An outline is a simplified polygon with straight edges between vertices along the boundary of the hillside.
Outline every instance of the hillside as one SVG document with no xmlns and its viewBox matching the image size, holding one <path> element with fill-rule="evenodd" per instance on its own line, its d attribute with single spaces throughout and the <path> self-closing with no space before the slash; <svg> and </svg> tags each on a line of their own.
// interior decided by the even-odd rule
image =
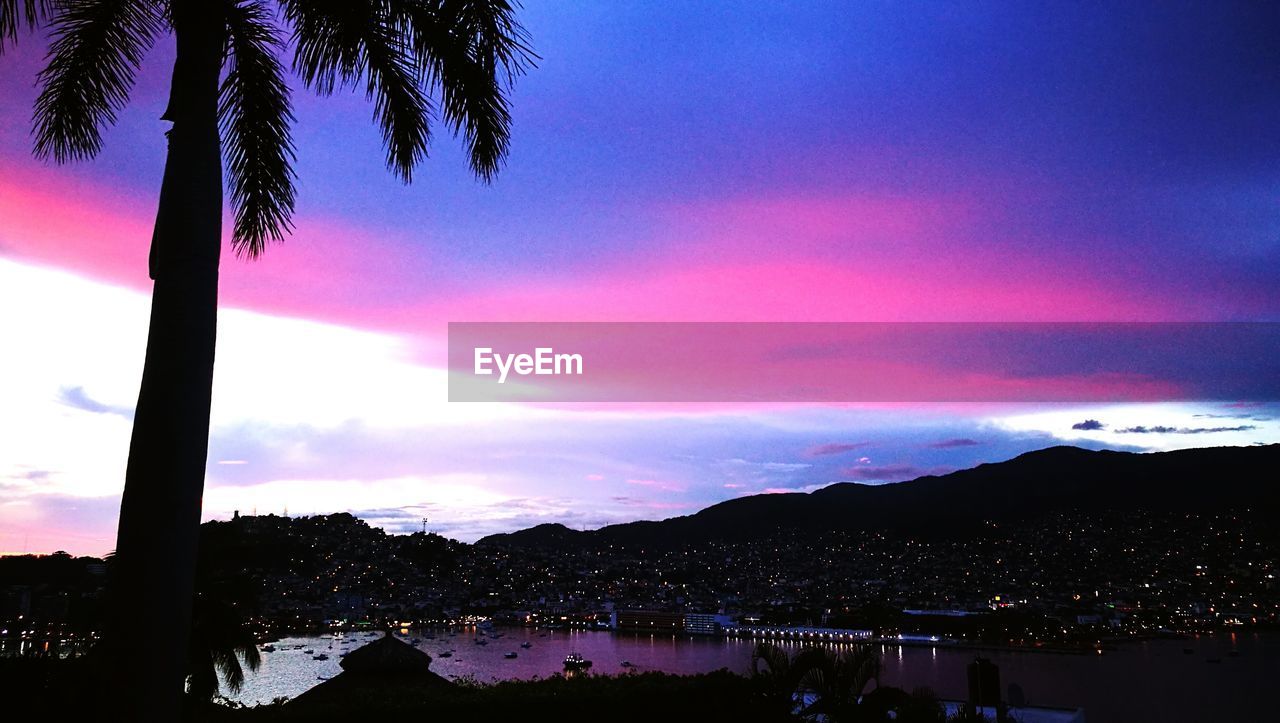
<svg viewBox="0 0 1280 723">
<path fill-rule="evenodd" d="M 1277 509 L 1276 470 L 1280 468 L 1280 444 L 1267 446 L 1206 448 L 1144 454 L 1091 450 L 1062 446 L 1031 452 L 1006 461 L 942 475 L 883 485 L 838 483 L 811 493 L 756 495 L 722 502 L 689 516 L 608 526 L 594 531 L 576 531 L 557 524 L 546 524 L 512 533 L 488 536 L 477 543 L 513 547 L 563 548 L 615 544 L 660 546 L 695 543 L 714 539 L 735 540 L 786 530 L 808 535 L 835 530 L 887 530 L 923 535 L 959 533 L 979 529 L 983 523 L 1029 519 L 1065 510 L 1093 511 L 1134 509 L 1204 511 L 1231 509 L 1273 510 Z"/>
</svg>

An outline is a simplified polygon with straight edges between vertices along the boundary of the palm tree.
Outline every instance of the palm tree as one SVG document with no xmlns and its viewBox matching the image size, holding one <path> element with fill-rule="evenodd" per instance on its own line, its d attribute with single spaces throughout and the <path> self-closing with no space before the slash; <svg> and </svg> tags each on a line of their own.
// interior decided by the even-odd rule
<svg viewBox="0 0 1280 723">
<path fill-rule="evenodd" d="M 862 712 L 858 707 L 868 686 L 879 678 L 881 662 L 879 652 L 869 645 L 856 645 L 851 649 L 838 652 L 826 647 L 813 647 L 802 650 L 791 663 L 797 679 L 797 690 L 803 701 L 801 715 L 807 718 L 836 722 L 857 720 Z"/>
<path fill-rule="evenodd" d="M 239 693 L 244 681 L 244 667 L 252 671 L 259 667 L 260 657 L 255 638 L 235 606 L 227 601 L 205 594 L 197 594 L 194 602 L 191 637 L 188 652 L 187 692 L 201 700 L 211 700 L 220 690 L 219 676 L 225 683 L 229 693 Z"/>
<path fill-rule="evenodd" d="M 791 714 L 796 707 L 796 686 L 798 682 L 793 673 L 791 657 L 787 650 L 773 643 L 761 642 L 753 649 L 751 661 L 751 673 L 765 705 L 781 714 Z"/>
<path fill-rule="evenodd" d="M 782 647 L 769 643 L 759 643 L 753 651 L 751 669 L 753 678 L 765 703 L 778 712 L 786 714 L 794 713 L 803 719 L 828 721 L 832 723 L 877 719 L 877 712 L 868 707 L 860 707 L 865 690 L 872 682 L 878 689 L 881 664 L 879 652 L 871 645 L 857 645 L 850 649 L 838 652 L 828 647 L 805 647 L 792 656 Z"/>
<path fill-rule="evenodd" d="M 121 720 L 175 720 L 183 685 L 208 435 L 215 344 L 225 158 L 234 223 L 230 244 L 238 255 L 253 259 L 290 231 L 294 199 L 290 88 L 281 58 L 288 36 L 293 70 L 305 86 L 323 95 L 345 87 L 360 90 L 374 103 L 374 119 L 382 131 L 389 169 L 407 183 L 427 152 L 433 107 L 451 132 L 465 139 L 472 169 L 486 182 L 499 170 L 509 145 L 509 86 L 534 58 L 509 0 L 165 0 L 0 0 L 0 51 L 17 40 L 21 28 L 46 28 L 51 43 L 35 109 L 35 153 L 58 162 L 94 157 L 101 145 L 101 133 L 127 102 L 136 71 L 154 40 L 166 31 L 177 43 L 169 99 L 162 118 L 172 123 L 149 261 L 154 286 L 149 337 L 133 430 L 118 529 L 118 566 L 104 638 Z M 153 632 L 150 647 L 128 645 L 125 638 L 141 627 Z"/>
</svg>

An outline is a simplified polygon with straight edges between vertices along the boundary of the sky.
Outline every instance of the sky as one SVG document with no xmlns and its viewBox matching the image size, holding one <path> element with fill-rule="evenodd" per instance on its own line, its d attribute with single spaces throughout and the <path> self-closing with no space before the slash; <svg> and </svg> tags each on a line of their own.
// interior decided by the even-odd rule
<svg viewBox="0 0 1280 723">
<path fill-rule="evenodd" d="M 444 330 L 450 321 L 1280 321 L 1280 43 L 1280 6 L 1269 3 L 1113 3 L 1102 9 L 1020 3 L 527 3 L 521 15 L 541 60 L 515 87 L 511 158 L 491 186 L 470 176 L 460 145 L 439 126 L 429 158 L 407 187 L 386 171 L 371 107 L 359 93 L 322 98 L 295 90 L 298 196 L 295 233 L 255 263 L 223 256 L 218 356 L 204 514 L 353 512 L 396 533 L 426 528 L 463 540 L 553 520 L 579 528 L 683 514 L 744 494 L 811 490 L 839 481 L 880 483 L 972 466 L 1058 443 L 1136 451 L 1280 442 L 1279 406 L 1254 399 L 1111 404 L 532 405 L 447 403 Z M 165 39 L 147 57 L 131 98 L 94 161 L 58 166 L 31 157 L 31 111 L 45 40 L 28 34 L 0 58 L 0 553 L 111 550 L 150 305 L 146 255 L 164 157 L 164 105 L 173 47 Z"/>
</svg>

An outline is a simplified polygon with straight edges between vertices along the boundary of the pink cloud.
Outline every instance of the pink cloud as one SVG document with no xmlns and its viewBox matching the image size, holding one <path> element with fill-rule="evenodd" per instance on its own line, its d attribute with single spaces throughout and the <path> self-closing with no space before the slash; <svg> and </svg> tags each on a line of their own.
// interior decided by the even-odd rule
<svg viewBox="0 0 1280 723">
<path fill-rule="evenodd" d="M 1159 316 L 1119 292 L 1050 274 L 1020 277 L 1014 274 L 930 274 L 919 268 L 871 268 L 855 262 L 845 266 L 801 258 L 780 258 L 768 261 L 710 260 L 696 267 L 681 259 L 663 267 L 600 271 L 570 280 L 549 279 L 493 288 L 429 303 L 421 309 L 423 318 L 480 321 L 1036 321 L 1080 319 L 1096 321 L 1153 319 Z"/>
<path fill-rule="evenodd" d="M 883 482 L 908 480 L 923 476 L 945 474 L 954 470 L 948 467 L 939 467 L 923 468 L 908 464 L 888 464 L 890 465 L 853 467 L 841 471 L 848 479 L 862 481 L 879 481 Z"/>
<path fill-rule="evenodd" d="M 824 250 L 834 245 L 856 244 L 862 248 L 877 251 L 892 248 L 899 254 L 904 245 L 917 245 L 934 236 L 969 226 L 980 217 L 972 200 L 955 196 L 941 197 L 842 192 L 814 195 L 751 196 L 673 205 L 666 210 L 669 216 L 696 229 L 696 240 L 708 247 L 723 247 L 728 242 L 735 247 L 758 246 L 771 253 L 779 251 L 779 241 L 786 239 L 786 249 Z"/>
<path fill-rule="evenodd" d="M 976 446 L 980 446 L 981 442 L 970 438 L 951 438 L 942 440 L 929 444 L 928 447 L 939 449 L 945 449 Z"/>
<path fill-rule="evenodd" d="M 688 509 L 691 505 L 684 503 L 666 502 L 662 502 L 632 497 L 622 496 L 616 496 L 611 498 L 612 501 L 630 508 L 638 508 L 657 511 L 662 511 L 683 510 Z"/>
<path fill-rule="evenodd" d="M 805 450 L 804 456 L 812 457 L 838 455 L 868 446 L 869 442 L 860 442 L 858 443 L 832 443 L 816 445 Z"/>
<path fill-rule="evenodd" d="M 297 231 L 255 263 L 239 262 L 226 253 L 222 277 L 223 301 L 229 305 L 435 338 L 450 320 L 723 320 L 727 321 L 910 320 L 1130 320 L 1159 318 L 1168 307 L 1130 296 L 1125 285 L 1067 275 L 1012 253 L 975 250 L 962 261 L 938 258 L 936 234 L 963 222 L 972 214 L 964 204 L 949 200 L 840 197 L 821 199 L 768 198 L 744 199 L 702 208 L 681 208 L 691 230 L 677 251 L 577 270 L 573 276 L 538 273 L 520 277 L 474 278 L 462 289 L 444 259 L 432 259 L 430 245 L 419 238 L 401 239 L 389 229 L 312 216 L 299 218 Z M 0 170 L 0 242 L 5 254 L 141 289 L 149 288 L 145 263 L 156 201 L 148 196 L 117 191 L 28 163 Z M 821 250 L 839 242 L 854 243 L 859 252 L 837 261 Z"/>
<path fill-rule="evenodd" d="M 136 197 L 45 170 L 36 172 L 24 164 L 20 168 L 0 167 L 0 252 L 17 260 L 59 267 L 91 277 L 134 288 L 149 287 L 147 263 L 154 207 L 143 204 Z"/>
<path fill-rule="evenodd" d="M 625 483 L 632 485 L 646 487 L 668 492 L 682 492 L 686 491 L 686 486 L 676 483 L 647 479 L 628 479 Z"/>
<path fill-rule="evenodd" d="M 432 258 L 429 244 L 408 242 L 383 229 L 314 217 L 302 218 L 294 235 L 253 264 L 225 255 L 221 280 L 223 304 L 401 334 L 418 345 L 421 362 L 443 366 L 440 341 L 446 320 L 727 320 L 731 321 L 1144 319 L 1163 308 L 1126 295 L 1125 286 L 1068 276 L 1012 254 L 997 257 L 979 248 L 962 264 L 921 251 L 935 235 L 968 222 L 970 205 L 954 200 L 860 197 L 755 198 L 671 211 L 688 216 L 691 238 L 678 252 L 578 271 L 574 277 L 538 274 L 488 279 L 481 277 L 461 289 L 445 259 Z M 149 290 L 146 265 L 154 199 L 117 191 L 24 163 L 0 179 L 0 252 L 18 259 L 58 267 L 142 290 Z M 922 364 L 886 357 L 859 365 L 860 379 L 874 378 L 885 400 L 930 397 L 923 389 L 944 390 L 932 398 L 958 400 L 1095 398 L 1167 398 L 1174 390 L 1159 380 L 1111 375 L 1054 375 L 1033 379 L 987 370 L 961 375 L 943 359 Z M 824 362 L 794 358 L 774 361 L 770 378 L 759 379 L 761 366 L 754 361 L 729 370 L 695 359 L 682 380 L 708 391 L 700 399 L 725 401 L 714 390 L 756 384 L 775 393 L 818 378 Z M 843 239 L 858 246 L 860 253 L 838 262 L 820 252 Z M 648 389 L 667 382 L 650 376 L 603 380 Z M 617 354 L 633 354 L 634 348 L 618 347 Z M 868 398 L 832 393 L 827 398 Z M 769 398 L 816 398 L 805 394 Z"/>
<path fill-rule="evenodd" d="M 749 197 L 660 208 L 673 230 L 662 254 L 627 258 L 565 277 L 540 273 L 515 286 L 481 286 L 469 294 L 428 304 L 426 316 L 463 320 L 554 321 L 558 320 L 673 321 L 943 321 L 1152 320 L 1177 317 L 1179 298 L 1154 300 L 1135 292 L 1132 284 L 1103 275 L 1071 273 L 1016 245 L 958 243 L 991 206 L 971 199 L 836 194 L 823 197 Z"/>
<path fill-rule="evenodd" d="M 495 319 L 809 320 L 967 318 L 1025 319 L 1074 317 L 1134 319 L 1145 315 L 1137 304 L 1077 278 L 1060 279 L 1055 275 L 990 274 L 981 268 L 938 274 L 910 267 L 837 265 L 775 246 L 771 258 L 738 259 L 727 236 L 701 240 L 688 255 L 627 267 L 603 267 L 574 281 L 534 275 L 522 283 L 479 284 L 470 293 L 459 293 L 448 270 L 420 246 L 404 244 L 391 235 L 314 217 L 301 219 L 296 234 L 251 265 L 226 256 L 221 280 L 223 304 L 398 333 L 420 343 L 425 363 L 442 365 L 438 342 L 446 320 Z M 149 289 L 146 264 L 154 201 L 21 163 L 15 173 L 0 173 L 0 245 L 7 256 L 47 264 L 142 290 Z M 873 378 L 882 396 L 826 394 L 828 399 L 1056 399 L 1167 398 L 1178 391 L 1159 380 L 1120 375 L 1054 375 L 1034 379 L 984 370 L 960 375 L 943 358 L 923 364 L 886 357 L 863 362 L 843 383 Z M 820 236 L 849 231 L 861 213 L 870 228 L 909 235 L 944 223 L 955 210 L 950 206 L 899 200 L 784 202 L 765 199 L 728 212 L 754 222 L 786 214 L 799 233 Z M 625 384 L 648 390 L 674 381 L 703 389 L 702 401 L 744 401 L 715 391 L 755 385 L 774 394 L 821 377 L 828 361 L 797 358 L 774 360 L 762 380 L 759 358 L 727 370 L 704 359 L 687 359 L 686 376 L 671 381 L 644 376 L 603 379 L 609 385 Z M 799 389 L 799 395 L 764 395 L 771 399 L 822 399 Z M 622 339 L 612 353 L 633 356 L 635 348 Z"/>
<path fill-rule="evenodd" d="M 309 217 L 299 219 L 293 234 L 252 263 L 234 257 L 226 241 L 221 267 L 220 296 L 222 305 L 347 324 L 365 328 L 411 332 L 422 327 L 424 319 L 412 312 L 412 302 L 424 295 L 420 289 L 440 290 L 443 284 L 433 276 L 431 259 L 420 249 L 406 256 L 393 234 L 352 226 L 338 220 Z M 21 162 L 17 167 L 0 167 L 0 253 L 19 261 L 57 267 L 91 278 L 143 291 L 151 290 L 147 263 L 156 199 L 135 193 L 128 193 Z M 429 320 L 434 330 L 441 322 Z"/>
</svg>

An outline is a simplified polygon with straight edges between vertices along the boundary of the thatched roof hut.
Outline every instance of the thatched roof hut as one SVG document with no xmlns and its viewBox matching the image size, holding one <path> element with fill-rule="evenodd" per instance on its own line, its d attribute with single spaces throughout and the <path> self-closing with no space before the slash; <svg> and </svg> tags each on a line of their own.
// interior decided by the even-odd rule
<svg viewBox="0 0 1280 723">
<path fill-rule="evenodd" d="M 349 705 L 353 700 L 383 698 L 393 692 L 398 697 L 404 697 L 407 691 L 417 690 L 438 692 L 442 688 L 451 688 L 455 684 L 430 671 L 431 656 L 387 632 L 384 636 L 349 653 L 340 663 L 343 672 L 301 694 L 287 705 L 292 709 L 325 706 L 339 701 Z"/>
<path fill-rule="evenodd" d="M 381 638 L 354 650 L 341 660 L 340 664 L 345 674 L 371 675 L 428 674 L 432 658 L 425 652 L 397 639 L 392 634 L 388 633 Z"/>
</svg>

